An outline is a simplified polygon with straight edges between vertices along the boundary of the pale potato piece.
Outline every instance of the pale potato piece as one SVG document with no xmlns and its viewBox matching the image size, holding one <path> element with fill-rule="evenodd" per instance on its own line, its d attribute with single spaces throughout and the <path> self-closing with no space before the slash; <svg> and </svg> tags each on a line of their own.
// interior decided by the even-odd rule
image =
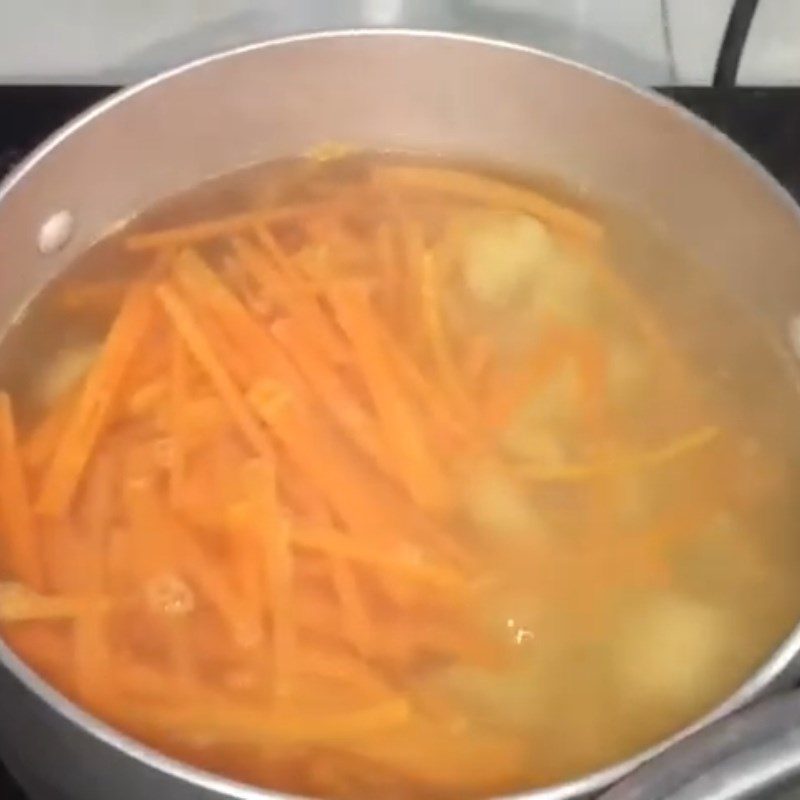
<svg viewBox="0 0 800 800">
<path fill-rule="evenodd" d="M 538 540 L 546 536 L 544 523 L 531 499 L 525 491 L 496 466 L 488 463 L 474 466 L 466 475 L 463 490 L 465 511 L 481 535 L 499 542 L 524 538 Z"/>
<path fill-rule="evenodd" d="M 730 659 L 738 638 L 734 621 L 720 609 L 675 593 L 663 593 L 630 605 L 630 615 L 622 625 L 615 643 L 615 653 L 617 673 L 626 694 L 640 702 L 651 703 L 660 707 L 700 708 L 720 694 L 720 686 L 727 683 Z"/>
<path fill-rule="evenodd" d="M 500 308 L 518 299 L 520 294 L 529 291 L 534 280 L 540 276 L 542 269 L 547 270 L 557 255 L 556 247 L 543 224 L 531 217 L 517 213 L 508 212 L 489 215 L 466 233 L 463 248 L 463 270 L 466 289 L 475 300 L 491 307 Z"/>
</svg>

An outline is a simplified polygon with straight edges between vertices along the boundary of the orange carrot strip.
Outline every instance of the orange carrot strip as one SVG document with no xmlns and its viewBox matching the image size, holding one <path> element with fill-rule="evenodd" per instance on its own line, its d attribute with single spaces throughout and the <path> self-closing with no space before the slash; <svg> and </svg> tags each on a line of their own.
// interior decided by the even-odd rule
<svg viewBox="0 0 800 800">
<path fill-rule="evenodd" d="M 175 509 L 180 506 L 186 478 L 187 444 L 185 434 L 184 415 L 186 411 L 188 388 L 188 352 L 178 332 L 173 332 L 171 343 L 171 351 L 169 385 L 169 418 L 172 437 L 172 451 L 169 468 L 168 483 L 170 501 Z"/>
<path fill-rule="evenodd" d="M 337 594 L 343 617 L 342 624 L 348 637 L 359 654 L 363 657 L 368 657 L 372 651 L 372 626 L 361 589 L 358 582 L 358 577 L 348 562 L 342 557 L 333 554 L 330 559 L 330 566 L 333 584 Z"/>
<path fill-rule="evenodd" d="M 285 383 L 300 397 L 305 391 L 305 386 L 296 369 L 267 331 L 254 319 L 243 305 L 209 268 L 202 258 L 193 251 L 186 250 L 181 253 L 175 264 L 175 277 L 181 289 L 194 305 L 206 309 L 218 322 L 229 337 L 232 345 L 246 358 L 251 367 L 250 375 L 251 381 L 263 375 L 273 376 Z"/>
<path fill-rule="evenodd" d="M 526 478 L 534 481 L 551 482 L 577 482 L 586 480 L 600 473 L 612 473 L 656 468 L 666 463 L 702 448 L 719 437 L 722 431 L 714 425 L 707 425 L 690 432 L 658 448 L 644 452 L 620 456 L 609 460 L 551 466 L 535 465 L 522 465 L 519 472 Z"/>
<path fill-rule="evenodd" d="M 54 517 L 63 515 L 71 502 L 96 443 L 109 417 L 111 409 L 128 367 L 153 320 L 152 290 L 148 285 L 139 283 L 134 285 L 124 302 L 121 310 L 112 327 L 101 354 L 87 377 L 81 396 L 60 441 L 49 467 L 43 479 L 36 507 L 42 515 Z"/>
<path fill-rule="evenodd" d="M 333 556 L 345 558 L 354 562 L 381 568 L 430 585 L 439 589 L 456 590 L 463 590 L 465 586 L 464 579 L 447 567 L 424 562 L 413 550 L 409 555 L 404 555 L 402 547 L 391 549 L 371 549 L 362 542 L 354 541 L 333 529 L 314 529 L 306 527 L 293 530 L 292 541 L 302 547 L 327 553 Z"/>
<path fill-rule="evenodd" d="M 271 328 L 274 336 L 294 362 L 311 388 L 317 395 L 333 418 L 353 440 L 357 444 L 380 465 L 386 465 L 386 450 L 378 434 L 374 419 L 367 413 L 344 383 L 331 365 L 321 358 L 308 341 L 308 333 L 296 318 L 285 318 L 273 324 Z"/>
<path fill-rule="evenodd" d="M 110 598 L 72 595 L 45 595 L 29 590 L 18 583 L 0 583 L 0 622 L 27 622 L 37 620 L 49 620 L 70 619 L 92 611 L 102 611 L 111 607 Z"/>
<path fill-rule="evenodd" d="M 431 382 L 423 373 L 411 357 L 388 331 L 384 330 L 382 337 L 382 342 L 386 355 L 396 372 L 398 379 L 411 397 L 427 411 L 440 429 L 447 431 L 451 437 L 461 440 L 466 436 L 466 421 L 459 413 L 459 409 L 454 407 L 439 386 Z"/>
<path fill-rule="evenodd" d="M 268 425 L 291 459 L 304 474 L 348 528 L 363 539 L 375 542 L 396 542 L 396 533 L 409 526 L 409 515 L 400 498 L 389 484 L 368 465 L 360 460 L 357 455 L 324 421 L 302 411 L 289 393 L 280 387 L 262 384 L 254 387 L 248 394 L 247 398 L 256 413 Z"/>
<path fill-rule="evenodd" d="M 280 712 L 266 713 L 260 708 L 233 702 L 218 695 L 209 697 L 209 693 L 201 693 L 193 702 L 171 707 L 158 706 L 138 709 L 142 723 L 171 732 L 179 732 L 195 738 L 200 732 L 214 741 L 235 743 L 252 742 L 263 745 L 264 741 L 333 744 L 356 741 L 380 731 L 384 731 L 403 725 L 410 715 L 409 702 L 404 698 L 383 700 L 365 708 L 336 713 L 313 715 L 295 712 Z"/>
<path fill-rule="evenodd" d="M 257 233 L 262 250 L 239 238 L 232 241 L 235 254 L 260 285 L 265 293 L 276 297 L 289 315 L 294 317 L 307 329 L 320 352 L 335 363 L 346 363 L 348 354 L 339 333 L 325 314 L 314 295 L 306 290 L 298 280 L 291 264 L 285 263 L 285 258 L 269 233 L 261 229 Z"/>
<path fill-rule="evenodd" d="M 84 613 L 76 617 L 73 626 L 73 662 L 76 692 L 81 699 L 91 707 L 98 705 L 102 706 L 109 701 L 113 688 L 113 668 L 111 664 L 111 655 L 105 628 L 107 617 L 103 610 Z"/>
<path fill-rule="evenodd" d="M 539 340 L 534 346 L 522 365 L 517 364 L 501 372 L 490 381 L 486 391 L 485 408 L 484 416 L 488 427 L 493 430 L 501 429 L 508 424 L 514 414 L 522 404 L 549 380 L 566 361 L 570 352 L 570 342 L 562 329 L 551 326 L 543 331 Z"/>
<path fill-rule="evenodd" d="M 34 588 L 43 588 L 43 569 L 37 531 L 32 511 L 18 443 L 10 397 L 4 392 L 0 392 L 0 519 L 5 537 L 5 542 L 13 575 Z"/>
<path fill-rule="evenodd" d="M 295 613 L 292 600 L 294 568 L 290 542 L 289 521 L 280 509 L 277 493 L 274 464 L 262 460 L 249 463 L 246 467 L 243 478 L 247 494 L 253 504 L 253 513 L 263 542 L 272 619 L 273 686 L 276 700 L 283 699 L 291 693 L 293 675 L 295 671 L 296 631 Z"/>
<path fill-rule="evenodd" d="M 125 411 L 132 416 L 143 416 L 153 411 L 158 405 L 166 393 L 167 385 L 161 377 L 152 379 L 149 383 L 143 385 L 129 396 L 125 404 Z"/>
<path fill-rule="evenodd" d="M 157 296 L 170 320 L 186 345 L 188 350 L 206 374 L 228 409 L 232 418 L 247 441 L 257 453 L 271 458 L 273 454 L 272 445 L 261 427 L 251 413 L 226 369 L 218 359 L 211 344 L 184 302 L 171 288 L 163 284 L 156 289 Z"/>
<path fill-rule="evenodd" d="M 262 630 L 252 627 L 252 622 L 242 614 L 242 601 L 231 586 L 229 581 L 212 558 L 207 555 L 194 539 L 190 531 L 185 530 L 181 527 L 175 538 L 179 566 L 187 578 L 216 610 L 226 627 L 231 639 L 238 647 L 250 649 L 259 644 L 262 638 Z M 173 520 L 173 526 L 178 523 Z"/>
<path fill-rule="evenodd" d="M 104 452 L 95 459 L 87 478 L 82 511 L 82 523 L 85 528 L 85 534 L 89 546 L 92 570 L 89 579 L 90 590 L 94 592 L 102 592 L 106 590 L 107 582 L 107 550 L 109 542 L 109 529 L 115 515 L 119 472 L 116 453 Z"/>
<path fill-rule="evenodd" d="M 377 183 L 400 189 L 434 191 L 479 203 L 491 207 L 503 207 L 515 209 L 530 214 L 555 229 L 582 240 L 596 241 L 603 237 L 603 228 L 598 222 L 584 214 L 559 204 L 530 189 L 506 183 L 500 180 L 452 169 L 437 167 L 419 167 L 400 165 L 381 165 L 374 168 L 374 176 Z"/>
<path fill-rule="evenodd" d="M 459 407 L 465 416 L 474 418 L 475 412 L 465 390 L 461 376 L 455 364 L 445 328 L 440 301 L 439 270 L 435 256 L 430 250 L 423 253 L 420 265 L 420 288 L 422 311 L 422 320 L 426 330 L 429 347 L 440 378 L 453 404 Z"/>
<path fill-rule="evenodd" d="M 376 317 L 365 293 L 357 285 L 333 287 L 329 295 L 338 321 L 347 334 L 359 362 L 363 377 L 372 398 L 385 439 L 396 460 L 396 468 L 409 493 L 422 507 L 433 510 L 447 509 L 451 501 L 449 484 L 440 465 L 436 461 L 421 427 L 419 417 L 403 396 L 382 344 L 380 321 Z"/>
<path fill-rule="evenodd" d="M 271 207 L 189 224 L 175 228 L 152 232 L 132 234 L 125 241 L 125 245 L 128 250 L 135 251 L 158 249 L 193 244 L 242 232 L 259 225 L 266 225 L 299 219 L 319 211 L 336 211 L 338 207 L 335 202 L 309 202 L 277 207 Z"/>
</svg>

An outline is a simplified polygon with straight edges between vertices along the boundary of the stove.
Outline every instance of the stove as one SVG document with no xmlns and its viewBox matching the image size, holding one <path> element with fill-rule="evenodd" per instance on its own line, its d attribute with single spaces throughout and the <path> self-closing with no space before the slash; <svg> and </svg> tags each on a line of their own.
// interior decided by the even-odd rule
<svg viewBox="0 0 800 800">
<path fill-rule="evenodd" d="M 662 87 L 658 90 L 708 121 L 727 134 L 766 167 L 800 203 L 800 88 L 762 88 Z M 118 87 L 102 86 L 0 86 L 0 177 L 56 128 L 81 111 L 114 91 Z M 25 795 L 0 763 L 0 798 L 7 800 L 36 800 Z"/>
</svg>

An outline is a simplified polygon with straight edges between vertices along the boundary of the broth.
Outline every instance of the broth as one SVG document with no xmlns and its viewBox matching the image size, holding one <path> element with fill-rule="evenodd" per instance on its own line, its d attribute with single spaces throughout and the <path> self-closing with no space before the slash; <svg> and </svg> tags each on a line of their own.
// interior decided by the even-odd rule
<svg viewBox="0 0 800 800">
<path fill-rule="evenodd" d="M 60 690 L 110 723 L 166 753 L 234 778 L 286 792 L 334 798 L 476 798 L 550 785 L 623 760 L 693 722 L 728 696 L 786 636 L 798 618 L 800 544 L 793 528 L 790 484 L 797 433 L 787 420 L 795 386 L 768 337 L 703 272 L 633 215 L 576 197 L 552 180 L 524 186 L 468 167 L 410 158 L 357 155 L 306 159 L 255 167 L 213 181 L 161 204 L 99 243 L 36 300 L 3 342 L 0 406 L 0 626 L 10 646 Z"/>
</svg>

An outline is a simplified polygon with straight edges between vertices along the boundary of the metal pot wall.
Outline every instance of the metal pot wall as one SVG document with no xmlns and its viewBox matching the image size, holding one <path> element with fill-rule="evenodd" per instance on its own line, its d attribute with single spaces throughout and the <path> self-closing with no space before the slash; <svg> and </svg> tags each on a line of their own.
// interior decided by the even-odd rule
<svg viewBox="0 0 800 800">
<path fill-rule="evenodd" d="M 10 324 L 28 300 L 100 235 L 151 203 L 210 176 L 257 161 L 295 155 L 322 141 L 342 141 L 366 148 L 414 150 L 444 154 L 526 172 L 553 172 L 576 186 L 637 209 L 676 239 L 690 256 L 720 274 L 732 292 L 784 342 L 800 304 L 800 218 L 792 202 L 764 172 L 720 135 L 669 103 L 584 68 L 523 48 L 458 36 L 404 32 L 347 32 L 270 42 L 203 60 L 132 88 L 99 105 L 52 138 L 8 178 L 0 194 L 0 320 Z M 0 737 L 5 758 L 41 800 L 105 800 L 262 798 L 270 795 L 182 766 L 127 739 L 87 715 L 49 687 L 0 643 Z M 720 716 L 769 690 L 789 685 L 799 674 L 800 632 L 796 631 L 747 683 L 710 716 Z M 633 759 L 577 781 L 529 795 L 544 800 L 584 796 L 600 790 L 667 745 L 666 741 Z M 41 247 L 41 226 L 56 212 L 68 212 L 74 224 L 63 226 L 51 247 Z M 762 397 L 786 415 L 785 397 L 762 388 Z"/>
<path fill-rule="evenodd" d="M 634 773 L 605 795 L 601 800 L 757 800 L 791 800 L 800 796 L 800 695 L 795 691 L 788 695 L 772 698 L 710 726 L 680 742 Z"/>
</svg>

